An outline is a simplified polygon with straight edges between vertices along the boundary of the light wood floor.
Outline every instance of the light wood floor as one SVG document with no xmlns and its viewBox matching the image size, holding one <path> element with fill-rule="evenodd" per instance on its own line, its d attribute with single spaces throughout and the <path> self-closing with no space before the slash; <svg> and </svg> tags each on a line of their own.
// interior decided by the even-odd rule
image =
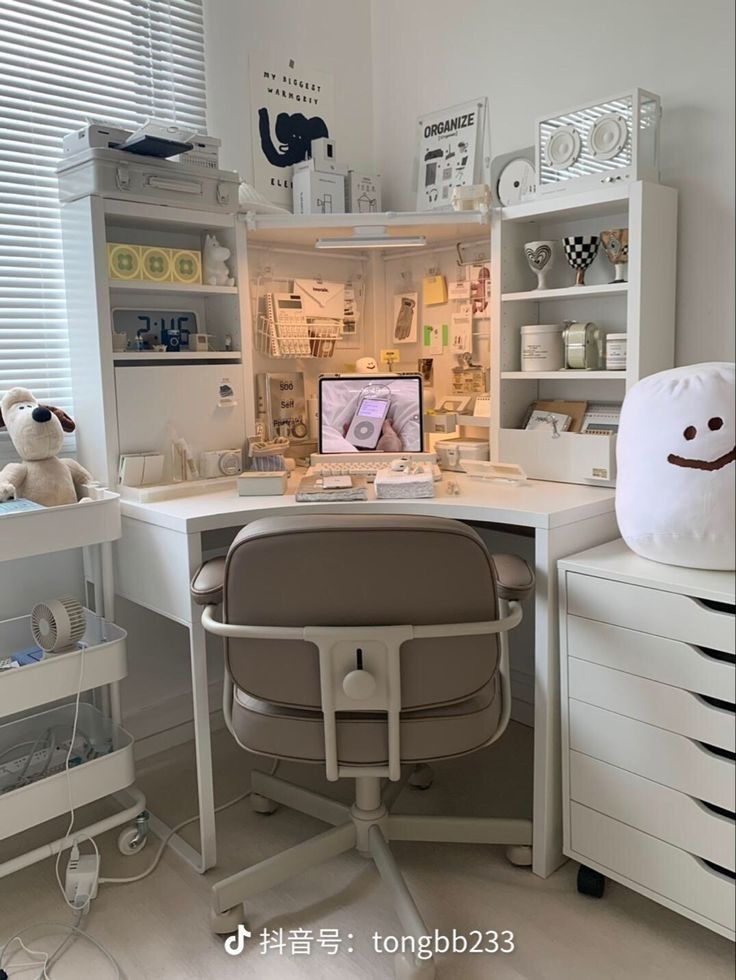
<svg viewBox="0 0 736 980">
<path fill-rule="evenodd" d="M 295 978 L 391 978 L 392 957 L 371 952 L 371 934 L 397 935 L 400 931 L 376 872 L 356 854 L 347 855 L 265 894 L 251 907 L 252 930 L 303 929 L 337 929 L 355 951 L 332 956 L 316 947 L 310 956 L 262 955 L 256 946 L 239 958 L 229 957 L 208 929 L 208 890 L 212 882 L 325 829 L 323 824 L 283 808 L 271 817 L 256 816 L 245 801 L 218 816 L 219 867 L 201 877 L 169 851 L 154 874 L 136 885 L 102 886 L 88 918 L 88 931 L 114 951 L 128 980 L 291 980 Z M 545 881 L 506 863 L 500 847 L 397 843 L 392 846 L 429 928 L 445 932 L 496 929 L 514 931 L 516 948 L 512 954 L 447 956 L 438 959 L 438 977 L 447 980 L 732 980 L 734 947 L 728 941 L 612 882 L 601 902 L 577 895 L 575 887 L 576 866 L 569 864 Z M 406 789 L 395 809 L 407 811 L 523 815 L 530 808 L 531 731 L 514 724 L 498 746 L 464 759 L 438 765 L 434 788 L 424 793 Z M 44 920 L 70 921 L 54 881 L 51 859 L 0 881 L 0 945 L 21 926 Z M 140 767 L 139 780 L 152 809 L 171 825 L 192 813 L 194 779 L 191 746 L 182 746 L 150 758 Z M 228 800 L 247 788 L 249 767 L 256 763 L 234 745 L 226 731 L 215 735 L 217 801 Z M 113 975 L 101 955 L 79 941 L 50 973 L 52 980 L 104 980 Z M 155 841 L 141 854 L 127 859 L 117 855 L 114 831 L 99 840 L 105 875 L 133 875 L 151 860 Z M 284 776 L 325 788 L 317 768 L 285 765 Z M 23 846 L 40 841 L 37 829 L 24 837 Z M 46 939 L 33 945 L 51 949 L 59 942 Z M 8 841 L 0 850 L 0 860 L 13 852 Z M 89 822 L 96 808 L 87 808 L 80 820 Z M 338 794 L 348 799 L 349 784 Z M 56 834 L 58 823 L 43 829 Z M 184 835 L 195 841 L 191 827 Z M 31 970 L 19 976 L 35 978 Z"/>
</svg>

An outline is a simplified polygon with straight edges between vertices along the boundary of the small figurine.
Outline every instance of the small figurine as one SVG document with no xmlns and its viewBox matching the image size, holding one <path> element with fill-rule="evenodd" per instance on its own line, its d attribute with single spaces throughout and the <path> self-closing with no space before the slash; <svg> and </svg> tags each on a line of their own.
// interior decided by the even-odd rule
<svg viewBox="0 0 736 980">
<path fill-rule="evenodd" d="M 230 249 L 221 245 L 216 237 L 212 235 L 205 235 L 203 259 L 203 279 L 205 284 L 220 286 L 233 286 L 235 282 L 234 278 L 230 276 L 230 271 L 226 261 L 231 255 Z"/>
</svg>

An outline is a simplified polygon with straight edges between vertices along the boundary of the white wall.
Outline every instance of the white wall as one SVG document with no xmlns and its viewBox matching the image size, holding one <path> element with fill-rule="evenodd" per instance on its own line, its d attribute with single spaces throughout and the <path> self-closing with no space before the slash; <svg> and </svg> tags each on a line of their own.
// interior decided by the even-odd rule
<svg viewBox="0 0 736 980">
<path fill-rule="evenodd" d="M 734 358 L 733 291 L 734 249 L 734 121 L 733 0 L 623 0 L 589 3 L 580 0 L 534 1 L 524 4 L 508 0 L 372 0 L 374 105 L 378 170 L 384 175 L 386 207 L 413 210 L 416 122 L 421 113 L 484 95 L 489 97 L 492 156 L 533 144 L 534 120 L 541 115 L 638 85 L 658 93 L 663 99 L 662 146 L 662 181 L 680 190 L 679 257 L 677 308 L 677 363 Z"/>
<path fill-rule="evenodd" d="M 204 0 L 208 118 L 209 131 L 223 140 L 222 159 L 226 167 L 237 169 L 245 179 L 252 179 L 248 55 L 249 51 L 279 52 L 310 68 L 325 71 L 333 75 L 335 83 L 335 129 L 329 134 L 336 139 L 338 159 L 357 169 L 372 169 L 374 158 L 372 114 L 371 10 L 368 0 Z"/>
</svg>

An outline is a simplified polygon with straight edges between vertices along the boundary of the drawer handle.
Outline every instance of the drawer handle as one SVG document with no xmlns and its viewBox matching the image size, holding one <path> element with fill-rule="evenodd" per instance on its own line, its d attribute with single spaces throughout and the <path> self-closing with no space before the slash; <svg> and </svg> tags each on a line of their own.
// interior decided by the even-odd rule
<svg viewBox="0 0 736 980">
<path fill-rule="evenodd" d="M 712 875 L 724 878 L 729 881 L 736 881 L 736 871 L 725 868 L 713 862 L 706 859 L 694 856 L 696 861 L 700 864 L 703 869 Z"/>
<path fill-rule="evenodd" d="M 150 187 L 157 189 L 175 191 L 193 194 L 200 194 L 202 191 L 202 185 L 199 181 L 178 180 L 175 178 L 170 178 L 154 176 L 150 176 L 146 178 L 146 184 Z"/>
<path fill-rule="evenodd" d="M 693 648 L 707 658 L 716 660 L 731 664 L 736 666 L 736 655 L 723 651 L 719 651 L 712 648 L 700 646 L 697 646 Z"/>
<path fill-rule="evenodd" d="M 725 603 L 713 600 L 700 599 L 702 600 L 698 600 L 701 604 L 715 611 L 724 612 L 733 616 L 736 614 L 736 605 Z"/>
<path fill-rule="evenodd" d="M 697 741 L 696 744 L 700 746 L 706 753 L 722 757 L 734 761 L 736 760 L 736 753 L 732 751 L 707 743 L 701 741 Z"/>
<path fill-rule="evenodd" d="M 712 803 L 699 799 L 695 801 L 701 806 L 717 815 L 728 819 L 733 822 L 736 822 L 736 813 Z"/>
</svg>

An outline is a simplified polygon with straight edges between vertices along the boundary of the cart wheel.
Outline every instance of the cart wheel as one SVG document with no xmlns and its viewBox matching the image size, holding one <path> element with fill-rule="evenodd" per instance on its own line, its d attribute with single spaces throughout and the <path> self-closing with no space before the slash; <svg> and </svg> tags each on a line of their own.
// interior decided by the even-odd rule
<svg viewBox="0 0 736 980">
<path fill-rule="evenodd" d="M 513 865 L 523 867 L 531 866 L 533 862 L 533 854 L 532 847 L 527 845 L 508 845 L 505 852 L 507 860 Z"/>
<path fill-rule="evenodd" d="M 427 790 L 432 786 L 434 778 L 434 770 L 429 766 L 425 764 L 419 764 L 414 769 L 408 779 L 409 785 L 420 790 Z"/>
<path fill-rule="evenodd" d="M 257 813 L 264 815 L 272 815 L 278 808 L 278 803 L 263 796 L 257 793 L 251 793 L 249 799 L 252 810 Z"/>
<path fill-rule="evenodd" d="M 577 889 L 579 893 L 595 898 L 601 898 L 605 890 L 605 877 L 599 872 L 584 865 L 580 865 L 577 877 Z"/>
<path fill-rule="evenodd" d="M 218 912 L 213 909 L 210 910 L 210 929 L 217 935 L 229 935 L 237 932 L 239 927 L 246 924 L 244 905 L 245 904 L 241 903 L 223 912 Z"/>
<path fill-rule="evenodd" d="M 120 832 L 117 843 L 119 852 L 125 856 L 130 856 L 140 852 L 145 846 L 147 842 L 147 832 L 141 832 L 140 826 L 133 826 L 131 827 L 124 827 Z"/>
</svg>

